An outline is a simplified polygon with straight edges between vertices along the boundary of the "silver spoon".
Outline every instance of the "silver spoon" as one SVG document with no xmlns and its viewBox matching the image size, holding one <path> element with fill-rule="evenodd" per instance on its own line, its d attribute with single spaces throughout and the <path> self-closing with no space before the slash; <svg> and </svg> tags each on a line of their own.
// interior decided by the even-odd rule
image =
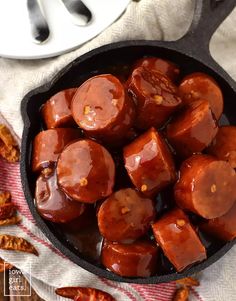
<svg viewBox="0 0 236 301">
<path fill-rule="evenodd" d="M 27 0 L 27 5 L 31 27 L 32 37 L 33 35 L 34 41 L 35 43 L 40 44 L 46 41 L 48 38 L 50 34 L 49 28 L 46 20 L 41 10 L 38 0 Z"/>
<path fill-rule="evenodd" d="M 61 0 L 65 7 L 68 11 L 71 14 L 73 23 L 79 26 L 85 26 L 90 22 L 92 18 L 92 14 L 91 12 L 85 4 L 80 0 Z"/>
</svg>

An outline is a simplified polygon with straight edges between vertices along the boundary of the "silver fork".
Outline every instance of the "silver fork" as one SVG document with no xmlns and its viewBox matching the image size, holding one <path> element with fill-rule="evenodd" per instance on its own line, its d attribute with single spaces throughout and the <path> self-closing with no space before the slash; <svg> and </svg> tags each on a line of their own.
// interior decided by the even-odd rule
<svg viewBox="0 0 236 301">
<path fill-rule="evenodd" d="M 92 14 L 88 7 L 80 0 L 61 0 L 65 7 L 68 11 L 71 14 L 73 23 L 79 26 L 85 26 L 90 22 L 92 18 Z"/>
<path fill-rule="evenodd" d="M 31 30 L 33 38 L 35 43 L 40 44 L 44 42 L 48 39 L 50 34 L 49 27 L 45 18 L 41 10 L 38 0 L 27 0 L 27 5 L 30 23 L 31 25 Z"/>
</svg>

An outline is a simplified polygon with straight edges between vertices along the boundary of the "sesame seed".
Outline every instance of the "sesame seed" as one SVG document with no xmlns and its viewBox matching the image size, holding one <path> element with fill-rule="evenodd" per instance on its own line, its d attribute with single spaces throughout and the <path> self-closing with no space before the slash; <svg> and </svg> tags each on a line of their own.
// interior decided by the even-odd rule
<svg viewBox="0 0 236 301">
<path fill-rule="evenodd" d="M 199 93 L 195 91 L 191 90 L 193 91 L 190 92 L 192 97 L 197 98 L 199 98 Z"/>
<path fill-rule="evenodd" d="M 179 227 L 183 227 L 186 223 L 184 219 L 177 219 L 176 223 Z"/>
<path fill-rule="evenodd" d="M 87 186 L 88 182 L 89 181 L 85 178 L 81 178 L 79 182 L 80 184 L 80 186 Z"/>
<path fill-rule="evenodd" d="M 53 169 L 48 167 L 49 168 L 45 168 L 42 170 L 42 174 L 47 177 L 51 175 L 53 173 Z"/>
<path fill-rule="evenodd" d="M 92 108 L 88 105 L 87 104 L 84 108 L 84 115 L 90 114 L 89 113 L 91 109 Z"/>
<path fill-rule="evenodd" d="M 158 104 L 161 104 L 163 101 L 163 97 L 160 95 L 154 95 L 155 102 Z"/>
<path fill-rule="evenodd" d="M 129 211 L 130 213 L 130 209 L 127 207 L 122 207 L 121 209 L 121 213 L 124 214 L 128 213 Z"/>
<path fill-rule="evenodd" d="M 212 193 L 216 192 L 216 185 L 214 183 L 211 187 L 211 191 Z"/>
<path fill-rule="evenodd" d="M 147 191 L 148 188 L 146 184 L 143 184 L 141 187 L 141 191 L 143 192 Z"/>
<path fill-rule="evenodd" d="M 111 101 L 114 106 L 116 106 L 118 103 L 118 99 L 112 99 L 112 101 Z"/>
</svg>

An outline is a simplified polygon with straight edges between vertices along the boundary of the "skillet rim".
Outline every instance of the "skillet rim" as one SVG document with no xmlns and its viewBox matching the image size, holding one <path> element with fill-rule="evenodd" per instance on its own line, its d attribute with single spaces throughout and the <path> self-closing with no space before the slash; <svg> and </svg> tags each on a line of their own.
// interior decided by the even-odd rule
<svg viewBox="0 0 236 301">
<path fill-rule="evenodd" d="M 229 76 L 209 55 L 207 60 L 205 55 L 197 57 L 190 51 L 181 49 L 184 45 L 177 42 L 170 42 L 143 40 L 131 40 L 129 41 L 123 41 L 104 45 L 94 49 L 82 55 L 71 62 L 62 69 L 48 82 L 32 90 L 25 95 L 21 102 L 21 113 L 24 124 L 21 146 L 21 151 L 20 170 L 22 186 L 25 198 L 35 221 L 39 228 L 56 248 L 64 255 L 74 263 L 88 271 L 98 276 L 114 281 L 127 283 L 144 284 L 154 284 L 168 282 L 187 277 L 203 270 L 208 267 L 226 254 L 233 246 L 236 242 L 236 239 L 227 243 L 215 253 L 202 262 L 180 273 L 175 272 L 170 274 L 147 277 L 148 278 L 132 278 L 122 277 L 115 274 L 93 264 L 80 257 L 68 248 L 55 236 L 46 223 L 37 212 L 29 187 L 27 172 L 27 165 L 26 163 L 28 159 L 27 155 L 30 142 L 28 137 L 31 124 L 27 111 L 28 104 L 33 96 L 49 91 L 59 79 L 65 75 L 72 67 L 92 58 L 98 54 L 133 46 L 142 47 L 148 46 L 155 47 L 160 47 L 178 52 L 192 59 L 196 60 L 211 69 L 224 79 L 236 94 L 234 82 Z"/>
</svg>

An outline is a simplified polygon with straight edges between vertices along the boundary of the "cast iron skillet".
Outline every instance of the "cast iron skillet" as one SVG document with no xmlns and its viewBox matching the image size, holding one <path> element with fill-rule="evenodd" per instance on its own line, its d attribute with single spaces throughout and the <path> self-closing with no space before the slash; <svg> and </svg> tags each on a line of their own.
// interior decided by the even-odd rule
<svg viewBox="0 0 236 301">
<path fill-rule="evenodd" d="M 84 259 L 75 252 L 67 242 L 63 240 L 52 225 L 48 222 L 42 219 L 35 209 L 34 202 L 34 190 L 35 180 L 30 168 L 31 152 L 31 144 L 34 137 L 40 130 L 40 121 L 39 109 L 42 104 L 54 94 L 63 89 L 79 85 L 93 74 L 106 72 L 106 66 L 121 63 L 130 63 L 143 56 L 156 56 L 168 59 L 180 65 L 184 75 L 196 71 L 202 71 L 214 77 L 221 87 L 224 95 L 225 103 L 224 116 L 220 122 L 224 124 L 236 124 L 236 84 L 230 77 L 212 58 L 209 51 L 209 42 L 213 34 L 222 21 L 226 18 L 236 5 L 236 0 L 218 0 L 213 1 L 207 0 L 196 0 L 196 8 L 192 24 L 189 30 L 185 36 L 179 40 L 174 42 L 150 41 L 143 40 L 125 41 L 106 45 L 93 50 L 88 53 L 81 56 L 68 65 L 61 71 L 48 83 L 28 93 L 22 101 L 21 107 L 21 111 L 24 122 L 24 127 L 21 150 L 21 176 L 24 193 L 31 212 L 39 227 L 56 248 L 75 263 L 85 269 L 97 275 L 115 281 L 148 284 L 173 281 L 179 278 L 185 277 L 202 270 L 220 258 L 234 245 L 235 241 L 229 242 L 213 250 L 207 260 L 192 267 L 181 273 L 174 272 L 165 275 L 155 276 L 147 278 L 123 278 L 105 270 L 105 269 Z"/>
</svg>

